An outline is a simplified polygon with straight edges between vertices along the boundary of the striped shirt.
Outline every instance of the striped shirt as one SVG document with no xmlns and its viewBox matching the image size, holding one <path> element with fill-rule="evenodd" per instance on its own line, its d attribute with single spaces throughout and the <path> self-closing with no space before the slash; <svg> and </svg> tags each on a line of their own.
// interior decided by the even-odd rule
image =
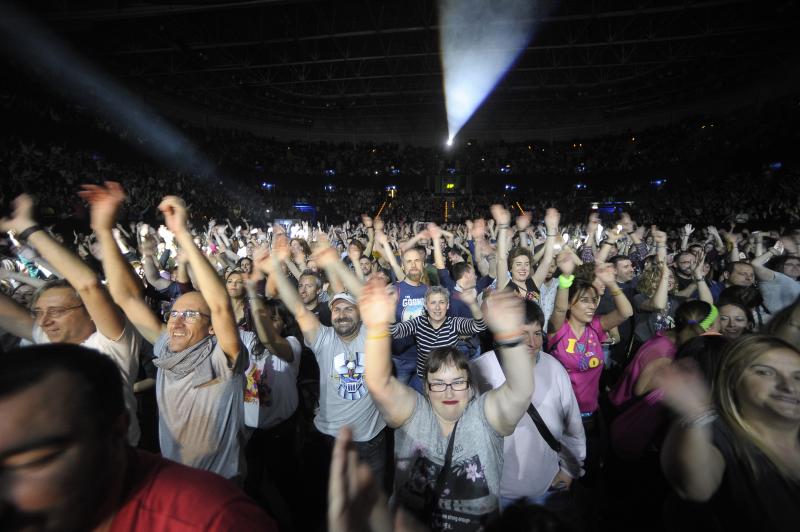
<svg viewBox="0 0 800 532">
<path fill-rule="evenodd" d="M 396 323 L 390 326 L 390 331 L 394 339 L 414 336 L 417 347 L 417 375 L 423 379 L 428 354 L 431 350 L 442 347 L 456 346 L 460 336 L 473 336 L 487 329 L 484 321 L 470 318 L 448 316 L 438 329 L 432 327 L 427 315 L 423 315 L 404 322 Z"/>
</svg>

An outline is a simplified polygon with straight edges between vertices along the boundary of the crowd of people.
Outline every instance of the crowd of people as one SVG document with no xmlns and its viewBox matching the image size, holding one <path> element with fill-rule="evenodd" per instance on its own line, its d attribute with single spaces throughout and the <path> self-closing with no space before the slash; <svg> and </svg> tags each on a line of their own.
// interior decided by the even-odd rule
<svg viewBox="0 0 800 532">
<path fill-rule="evenodd" d="M 668 217 L 643 199 L 624 212 L 605 213 L 544 194 L 527 202 L 503 195 L 452 199 L 446 216 L 424 208 L 422 192 L 391 198 L 376 191 L 354 191 L 340 223 L 254 216 L 246 200 L 234 205 L 198 193 L 194 183 L 156 174 L 137 182 L 135 169 L 110 166 L 125 182 L 101 181 L 106 172 L 83 176 L 70 151 L 27 146 L 13 160 L 14 187 L 32 192 L 31 175 L 40 180 L 41 204 L 25 192 L 16 196 L 1 221 L 0 318 L 3 355 L 9 363 L 0 377 L 0 521 L 12 529 L 73 530 L 177 530 L 180 525 L 213 530 L 719 530 L 741 526 L 751 530 L 794 530 L 800 514 L 800 203 L 791 182 L 780 192 L 740 181 L 738 190 L 751 191 L 748 200 L 718 188 L 712 198 L 696 199 L 713 185 L 698 182 L 695 196 L 682 198 L 684 217 Z M 340 210 L 345 193 L 326 196 Z"/>
<path fill-rule="evenodd" d="M 0 375 L 0 528 L 14 530 L 270 530 L 291 531 L 488 530 L 795 530 L 800 514 L 800 175 L 784 159 L 798 134 L 781 126 L 798 108 L 791 98 L 720 117 L 695 118 L 649 130 L 575 141 L 481 142 L 465 139 L 451 150 L 395 144 L 277 141 L 249 133 L 183 125 L 180 130 L 212 164 L 203 171 L 154 163 L 125 147 L 128 142 L 150 152 L 154 140 L 120 127 L 94 110 L 11 89 L 0 94 L 2 117 L 21 126 L 1 136 L 0 350 L 7 363 Z M 456 193 L 431 194 L 436 178 L 460 179 Z"/>
</svg>

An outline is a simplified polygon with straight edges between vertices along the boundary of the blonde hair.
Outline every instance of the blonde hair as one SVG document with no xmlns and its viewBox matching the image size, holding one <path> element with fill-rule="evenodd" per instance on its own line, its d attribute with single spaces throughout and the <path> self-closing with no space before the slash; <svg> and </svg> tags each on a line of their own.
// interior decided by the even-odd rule
<svg viewBox="0 0 800 532">
<path fill-rule="evenodd" d="M 643 271 L 637 284 L 637 288 L 638 292 L 648 297 L 652 297 L 655 293 L 660 282 L 661 276 L 661 266 L 658 264 L 654 264 Z M 669 293 L 673 296 L 677 290 L 677 282 Z M 667 266 L 663 266 L 663 268 L 667 268 Z M 669 275 L 668 271 L 665 275 Z"/>
<path fill-rule="evenodd" d="M 789 349 L 800 358 L 800 353 L 793 346 L 778 338 L 761 334 L 750 334 L 732 343 L 722 352 L 719 369 L 715 379 L 713 394 L 721 417 L 732 430 L 735 436 L 733 443 L 737 455 L 745 459 L 757 477 L 761 472 L 757 467 L 753 449 L 757 449 L 767 457 L 786 478 L 790 478 L 786 472 L 787 468 L 781 467 L 782 461 L 766 444 L 764 438 L 742 415 L 738 394 L 746 370 L 761 356 L 773 349 Z"/>
</svg>

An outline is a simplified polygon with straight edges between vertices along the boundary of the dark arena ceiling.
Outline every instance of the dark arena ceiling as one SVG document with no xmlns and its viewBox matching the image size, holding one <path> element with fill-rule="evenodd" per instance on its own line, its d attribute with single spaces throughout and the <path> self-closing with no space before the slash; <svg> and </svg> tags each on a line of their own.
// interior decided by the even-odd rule
<svg viewBox="0 0 800 532">
<path fill-rule="evenodd" d="M 225 2 L 195 1 L 152 2 L 56 0 L 24 4 L 37 18 L 102 70 L 163 109 L 234 124 L 239 123 L 281 135 L 326 138 L 347 135 L 384 140 L 408 140 L 423 143 L 445 136 L 446 126 L 439 46 L 437 3 L 433 0 L 293 1 L 261 0 Z M 798 1 L 692 0 L 551 1 L 539 2 L 534 36 L 527 48 L 461 134 L 478 138 L 496 135 L 505 138 L 547 131 L 554 137 L 575 127 L 643 126 L 687 112 L 728 105 L 798 89 Z"/>
</svg>

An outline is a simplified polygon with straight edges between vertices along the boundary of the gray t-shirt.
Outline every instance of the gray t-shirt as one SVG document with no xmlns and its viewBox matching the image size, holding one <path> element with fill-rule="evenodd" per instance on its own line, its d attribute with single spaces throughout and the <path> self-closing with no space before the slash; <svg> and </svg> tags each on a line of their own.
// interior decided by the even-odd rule
<svg viewBox="0 0 800 532">
<path fill-rule="evenodd" d="M 159 369 L 156 381 L 156 394 L 159 412 L 159 438 L 162 455 L 181 464 L 216 473 L 228 479 L 243 478 L 245 469 L 243 453 L 244 441 L 244 415 L 243 408 L 244 370 L 249 360 L 248 349 L 255 340 L 255 334 L 240 332 L 244 349 L 239 355 L 235 366 L 231 367 L 216 337 L 212 337 L 214 346 L 210 357 L 214 379 L 199 386 L 193 381 L 193 372 L 182 378 L 175 378 L 166 371 Z M 154 353 L 156 357 L 165 352 L 168 335 L 164 332 L 154 344 Z"/>
<path fill-rule="evenodd" d="M 450 470 L 447 475 L 432 528 L 459 531 L 475 530 L 498 512 L 498 499 L 503 461 L 503 438 L 487 421 L 484 410 L 486 395 L 481 395 L 470 402 L 457 424 Z M 427 398 L 418 395 L 415 409 L 409 420 L 395 431 L 395 450 L 396 468 L 394 502 L 431 526 L 430 517 L 422 515 L 428 493 L 433 491 L 438 476 L 444 464 L 449 438 L 442 435 L 439 423 Z"/>
<path fill-rule="evenodd" d="M 332 327 L 320 325 L 318 333 L 313 344 L 306 344 L 314 353 L 320 369 L 320 409 L 313 422 L 320 432 L 336 437 L 341 426 L 350 426 L 353 431 L 353 440 L 357 442 L 369 441 L 385 428 L 385 423 L 367 390 L 364 378 L 364 368 L 365 362 L 364 351 L 366 328 L 362 325 L 358 335 L 353 341 L 346 343 L 338 336 Z"/>
</svg>

